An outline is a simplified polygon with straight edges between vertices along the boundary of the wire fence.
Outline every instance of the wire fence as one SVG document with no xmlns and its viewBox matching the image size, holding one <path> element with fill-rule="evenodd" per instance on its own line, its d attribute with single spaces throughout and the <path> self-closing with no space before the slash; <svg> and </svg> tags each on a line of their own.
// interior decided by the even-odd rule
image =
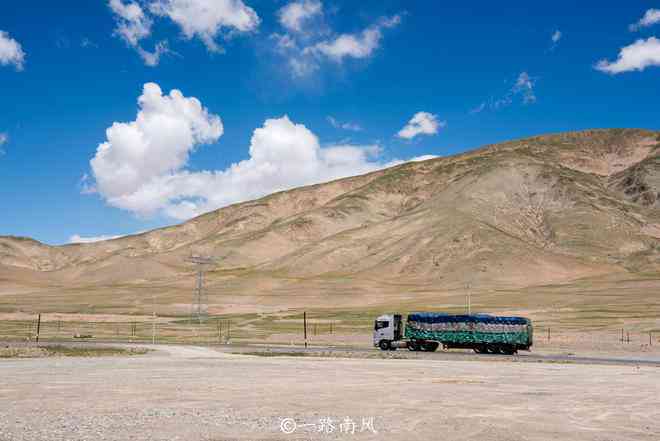
<svg viewBox="0 0 660 441">
<path fill-rule="evenodd" d="M 113 342 L 204 344 L 225 344 L 233 342 L 267 342 L 293 344 L 304 344 L 304 324 L 294 320 L 284 320 L 280 321 L 239 318 L 235 319 L 219 316 L 210 316 L 202 320 L 157 318 L 126 321 L 105 321 L 57 319 L 36 315 L 34 319 L 26 320 L 0 320 L 0 341 L 13 342 L 39 341 L 44 342 L 90 341 Z M 354 326 L 350 324 L 340 324 L 331 320 L 320 322 L 310 319 L 307 325 L 307 340 L 318 340 L 341 333 L 346 334 L 363 334 L 364 326 Z"/>
<path fill-rule="evenodd" d="M 200 344 L 265 343 L 293 345 L 316 344 L 365 346 L 371 344 L 372 322 L 370 317 L 355 318 L 343 316 L 339 318 L 319 312 L 280 317 L 258 314 L 239 316 L 210 316 L 202 320 L 160 317 L 117 321 L 99 321 L 67 318 L 63 319 L 51 314 L 35 315 L 33 319 L 23 320 L 0 320 L 0 342 L 74 342 L 79 341 Z M 581 331 L 535 326 L 534 331 L 534 347 L 610 349 L 617 348 L 630 350 L 636 348 L 652 348 L 660 351 L 660 330 L 646 331 L 625 328 L 594 331 Z"/>
</svg>

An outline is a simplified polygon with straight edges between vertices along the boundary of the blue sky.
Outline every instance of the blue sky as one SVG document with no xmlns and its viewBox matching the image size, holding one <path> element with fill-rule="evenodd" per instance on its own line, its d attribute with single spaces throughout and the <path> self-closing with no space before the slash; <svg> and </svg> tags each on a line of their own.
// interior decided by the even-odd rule
<svg viewBox="0 0 660 441">
<path fill-rule="evenodd" d="M 0 198 L 6 208 L 0 219 L 0 235 L 30 236 L 50 244 L 68 243 L 72 236 L 92 237 L 122 235 L 178 222 L 200 212 L 277 190 L 367 171 L 425 155 L 448 155 L 489 143 L 544 133 L 607 127 L 659 128 L 660 62 L 660 2 L 554 2 L 551 6 L 526 2 L 463 2 L 331 1 L 199 0 L 89 1 L 47 2 L 27 0 L 0 5 Z M 122 123 L 110 135 L 105 132 L 115 123 Z M 403 129 L 416 114 L 415 124 Z M 105 142 L 106 152 L 96 151 Z"/>
</svg>

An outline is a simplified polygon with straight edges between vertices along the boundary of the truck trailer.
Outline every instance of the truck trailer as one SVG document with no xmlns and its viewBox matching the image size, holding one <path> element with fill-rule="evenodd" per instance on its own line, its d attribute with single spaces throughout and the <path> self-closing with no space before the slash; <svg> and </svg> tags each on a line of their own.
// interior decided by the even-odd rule
<svg viewBox="0 0 660 441">
<path fill-rule="evenodd" d="M 531 320 L 523 317 L 506 317 L 483 314 L 467 315 L 454 315 L 432 312 L 420 312 L 408 314 L 404 329 L 401 314 L 387 314 L 379 316 L 374 323 L 373 345 L 384 351 L 405 348 L 411 351 L 436 351 L 441 344 L 446 349 L 456 348 L 473 349 L 476 353 L 513 354 L 520 350 L 529 350 L 533 343 L 533 329 Z"/>
</svg>

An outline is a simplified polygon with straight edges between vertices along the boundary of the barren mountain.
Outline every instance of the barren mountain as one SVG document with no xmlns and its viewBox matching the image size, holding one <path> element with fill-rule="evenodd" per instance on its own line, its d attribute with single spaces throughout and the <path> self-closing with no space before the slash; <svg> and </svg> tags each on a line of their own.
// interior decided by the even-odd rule
<svg viewBox="0 0 660 441">
<path fill-rule="evenodd" d="M 255 303 L 260 296 L 269 296 L 271 306 L 293 291 L 292 285 L 314 282 L 314 289 L 349 305 L 359 301 L 365 283 L 404 285 L 432 290 L 463 286 L 467 282 L 481 288 L 519 287 L 568 282 L 587 277 L 607 277 L 613 274 L 646 274 L 660 271 L 660 158 L 660 132 L 628 129 L 613 129 L 549 135 L 491 145 L 460 155 L 408 163 L 374 173 L 286 191 L 216 210 L 181 224 L 136 235 L 97 243 L 49 246 L 27 238 L 0 237 L 0 294 L 13 300 L 38 292 L 76 294 L 95 289 L 116 298 L 146 289 L 170 293 L 174 304 L 187 301 L 192 283 L 192 267 L 184 259 L 194 253 L 218 258 L 208 281 L 224 294 L 237 296 L 217 302 L 226 305 L 240 304 L 240 295 L 250 290 Z"/>
</svg>

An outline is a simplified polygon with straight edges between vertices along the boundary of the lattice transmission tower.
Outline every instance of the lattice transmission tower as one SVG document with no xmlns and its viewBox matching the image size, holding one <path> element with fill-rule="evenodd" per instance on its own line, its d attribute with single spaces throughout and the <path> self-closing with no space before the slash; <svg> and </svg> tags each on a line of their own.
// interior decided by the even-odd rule
<svg viewBox="0 0 660 441">
<path fill-rule="evenodd" d="M 185 260 L 196 265 L 196 284 L 191 304 L 190 321 L 197 320 L 200 324 L 208 318 L 208 297 L 206 292 L 204 289 L 204 275 L 208 265 L 212 265 L 216 263 L 215 258 L 193 255 Z"/>
</svg>

